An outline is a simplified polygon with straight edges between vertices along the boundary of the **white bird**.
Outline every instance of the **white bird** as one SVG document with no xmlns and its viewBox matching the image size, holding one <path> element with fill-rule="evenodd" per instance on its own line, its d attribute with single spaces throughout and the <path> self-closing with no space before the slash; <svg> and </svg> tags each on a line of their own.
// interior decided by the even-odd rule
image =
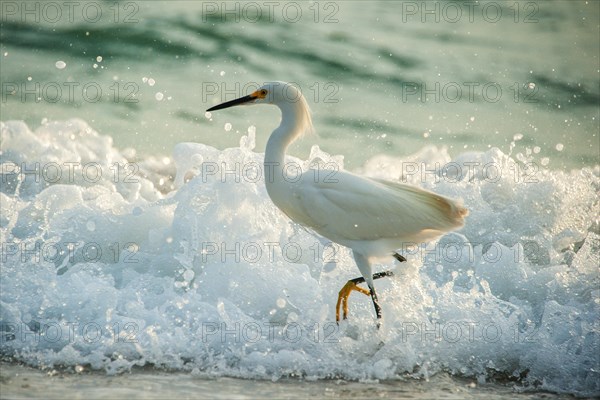
<svg viewBox="0 0 600 400">
<path fill-rule="evenodd" d="M 383 257 L 393 256 L 400 261 L 407 260 L 395 251 L 408 243 L 419 243 L 431 240 L 445 233 L 462 227 L 468 211 L 458 202 L 414 186 L 360 176 L 344 171 L 338 171 L 332 179 L 316 179 L 314 174 L 305 173 L 299 178 L 285 179 L 285 156 L 287 147 L 305 132 L 313 130 L 309 106 L 301 93 L 294 85 L 283 82 L 269 82 L 249 95 L 211 107 L 208 112 L 239 105 L 258 104 L 272 104 L 280 108 L 282 117 L 280 124 L 272 133 L 266 146 L 264 165 L 266 189 L 273 203 L 294 221 L 341 245 L 352 249 L 354 258 L 362 277 L 349 280 L 339 293 L 336 308 L 336 321 L 339 321 L 340 304 L 343 304 L 343 318 L 347 319 L 349 294 L 354 290 L 371 296 L 377 319 L 382 318 L 381 309 L 372 280 L 393 274 L 389 270 L 373 275 L 371 263 Z M 356 285 L 366 281 L 369 291 Z"/>
</svg>

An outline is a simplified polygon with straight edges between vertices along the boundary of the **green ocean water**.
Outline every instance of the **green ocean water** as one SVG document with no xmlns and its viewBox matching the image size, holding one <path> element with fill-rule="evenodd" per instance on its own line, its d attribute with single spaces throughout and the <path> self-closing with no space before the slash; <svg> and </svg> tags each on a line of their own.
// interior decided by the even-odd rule
<svg viewBox="0 0 600 400">
<path fill-rule="evenodd" d="M 277 125 L 277 109 L 236 110 L 207 119 L 204 110 L 219 102 L 243 95 L 263 82 L 275 80 L 294 82 L 302 89 L 312 108 L 318 137 L 311 137 L 294 147 L 293 154 L 305 156 L 315 142 L 331 154 L 344 154 L 347 166 L 354 169 L 378 153 L 402 158 L 428 145 L 448 148 L 453 156 L 465 151 L 483 151 L 495 146 L 507 153 L 514 138 L 521 138 L 515 152 L 534 152 L 551 170 L 594 165 L 598 163 L 600 82 L 598 41 L 599 5 L 596 1 L 478 2 L 361 1 L 252 3 L 186 1 L 123 1 L 115 3 L 101 2 L 64 9 L 32 2 L 28 9 L 19 2 L 4 5 L 1 35 L 2 120 L 23 119 L 34 129 L 44 120 L 84 119 L 102 134 L 112 136 L 118 148 L 133 148 L 141 155 L 170 156 L 174 145 L 184 141 L 201 142 L 221 148 L 236 146 L 249 126 L 257 126 L 257 151 L 263 149 L 269 132 Z M 55 66 L 60 60 L 67 65 L 62 70 Z"/>
</svg>

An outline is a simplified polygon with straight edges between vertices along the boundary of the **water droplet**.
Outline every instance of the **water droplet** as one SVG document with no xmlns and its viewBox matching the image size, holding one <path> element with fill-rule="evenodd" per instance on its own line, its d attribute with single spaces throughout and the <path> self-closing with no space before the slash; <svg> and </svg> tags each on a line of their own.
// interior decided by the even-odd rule
<svg viewBox="0 0 600 400">
<path fill-rule="evenodd" d="M 548 157 L 545 157 L 541 159 L 541 163 L 543 166 L 547 166 L 548 165 L 550 160 L 549 159 Z"/>
<path fill-rule="evenodd" d="M 277 306 L 280 308 L 281 308 L 285 307 L 286 303 L 286 300 L 282 298 L 278 298 L 276 302 Z"/>
<path fill-rule="evenodd" d="M 225 71 L 221 71 L 220 74 L 220 76 L 224 76 L 225 75 Z"/>
<path fill-rule="evenodd" d="M 538 154 L 541 150 L 542 149 L 538 146 L 536 146 L 533 148 L 533 152 L 536 154 Z"/>
<path fill-rule="evenodd" d="M 56 68 L 60 69 L 64 69 L 66 67 L 66 63 L 65 62 L 61 60 L 62 61 L 57 61 L 55 64 Z"/>
<path fill-rule="evenodd" d="M 102 56 L 97 56 L 96 59 L 97 62 L 102 62 L 102 58 L 103 60 Z"/>
<path fill-rule="evenodd" d="M 97 69 L 98 68 L 98 64 L 94 63 L 93 66 L 94 69 Z"/>
<path fill-rule="evenodd" d="M 183 274 L 184 281 L 185 280 L 189 282 L 193 279 L 195 275 L 194 271 L 187 269 Z"/>
<path fill-rule="evenodd" d="M 292 312 L 288 315 L 287 320 L 287 322 L 290 323 L 298 321 L 299 318 L 297 314 L 293 312 Z"/>
<path fill-rule="evenodd" d="M 147 77 L 143 77 L 142 80 L 143 83 L 147 83 L 148 79 Z"/>
<path fill-rule="evenodd" d="M 96 225 L 94 221 L 90 220 L 86 222 L 86 229 L 91 232 L 95 231 L 96 227 Z"/>
<path fill-rule="evenodd" d="M 156 100 L 161 101 L 163 100 L 164 96 L 164 94 L 160 92 L 157 92 L 155 95 Z"/>
<path fill-rule="evenodd" d="M 148 81 L 148 85 L 150 86 L 154 86 L 156 82 L 155 81 L 153 78 L 149 78 Z"/>
<path fill-rule="evenodd" d="M 225 123 L 224 127 L 225 131 L 230 131 L 232 128 L 232 124 L 230 123 Z"/>
<path fill-rule="evenodd" d="M 555 147 L 557 151 L 562 151 L 564 149 L 564 145 L 561 143 L 557 143 Z"/>
<path fill-rule="evenodd" d="M 514 135 L 513 138 L 514 141 L 518 141 L 522 139 L 523 139 L 523 134 L 519 133 L 518 133 Z"/>
<path fill-rule="evenodd" d="M 206 117 L 204 118 L 210 119 L 212 116 L 211 112 L 205 112 L 204 116 Z"/>
</svg>

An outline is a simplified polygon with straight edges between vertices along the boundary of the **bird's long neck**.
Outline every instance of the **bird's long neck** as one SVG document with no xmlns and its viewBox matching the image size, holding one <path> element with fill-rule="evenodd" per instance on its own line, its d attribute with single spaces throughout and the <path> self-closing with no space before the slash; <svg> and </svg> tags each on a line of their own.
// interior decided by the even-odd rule
<svg viewBox="0 0 600 400">
<path fill-rule="evenodd" d="M 289 130 L 283 123 L 279 127 L 275 129 L 269 138 L 266 146 L 264 162 L 265 167 L 272 165 L 275 167 L 266 168 L 266 171 L 283 168 L 285 158 L 285 154 L 288 147 L 295 139 L 294 132 Z M 272 181 L 272 179 L 267 179 L 267 181 Z M 267 174 L 265 177 L 268 178 Z"/>
<path fill-rule="evenodd" d="M 303 98 L 301 102 L 287 103 L 281 106 L 282 118 L 280 125 L 273 131 L 267 143 L 264 162 L 265 179 L 267 190 L 272 197 L 274 188 L 277 184 L 287 180 L 285 178 L 285 154 L 288 146 L 306 130 L 312 128 L 309 111 Z"/>
</svg>

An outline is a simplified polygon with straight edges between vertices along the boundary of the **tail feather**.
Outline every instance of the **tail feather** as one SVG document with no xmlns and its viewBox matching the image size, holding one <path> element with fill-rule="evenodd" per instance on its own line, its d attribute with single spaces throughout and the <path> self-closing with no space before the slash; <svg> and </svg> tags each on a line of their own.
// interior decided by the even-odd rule
<svg viewBox="0 0 600 400">
<path fill-rule="evenodd" d="M 443 198 L 449 203 L 450 207 L 449 217 L 457 224 L 461 226 L 464 225 L 464 217 L 468 216 L 469 212 L 459 201 Z"/>
<path fill-rule="evenodd" d="M 465 217 L 469 214 L 469 211 L 464 207 L 460 201 L 447 198 L 432 192 L 421 189 L 419 189 L 422 194 L 424 202 L 430 205 L 431 208 L 437 211 L 437 217 L 440 222 L 444 222 L 448 225 L 447 230 L 458 228 L 463 226 Z"/>
<path fill-rule="evenodd" d="M 454 203 L 451 201 L 451 210 L 449 214 L 447 214 L 447 220 L 450 224 L 450 228 L 448 231 L 460 228 L 464 226 L 465 222 L 465 218 L 469 213 L 467 209 L 460 205 Z"/>
</svg>

